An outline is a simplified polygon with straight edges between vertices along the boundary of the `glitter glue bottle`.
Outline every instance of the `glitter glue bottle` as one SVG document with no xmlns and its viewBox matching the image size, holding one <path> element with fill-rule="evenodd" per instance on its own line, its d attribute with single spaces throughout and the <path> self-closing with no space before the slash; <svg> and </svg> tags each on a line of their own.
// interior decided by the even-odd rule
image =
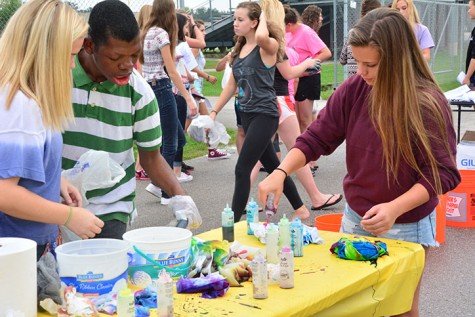
<svg viewBox="0 0 475 317">
<path fill-rule="evenodd" d="M 117 296 L 117 316 L 120 317 L 134 317 L 135 315 L 135 308 L 134 293 L 128 288 L 124 288 L 119 291 L 119 292 Z"/>
<path fill-rule="evenodd" d="M 229 242 L 233 242 L 234 240 L 234 213 L 231 208 L 230 209 L 228 203 L 222 212 L 222 228 L 223 240 L 227 240 Z"/>
<path fill-rule="evenodd" d="M 262 256 L 261 251 L 258 251 L 258 254 L 256 255 L 251 263 L 252 274 L 253 292 L 253 297 L 257 299 L 264 299 L 268 297 L 268 282 L 267 263 L 264 257 Z"/>
<path fill-rule="evenodd" d="M 280 252 L 279 256 L 280 260 L 279 282 L 280 288 L 286 289 L 294 287 L 294 257 L 292 249 L 288 246 L 284 246 Z"/>
<path fill-rule="evenodd" d="M 173 294 L 173 281 L 169 274 L 168 274 L 164 268 L 159 272 L 159 276 L 157 282 L 157 313 L 158 317 L 174 317 Z"/>
<path fill-rule="evenodd" d="M 277 208 L 274 207 L 274 193 L 268 193 L 266 204 L 264 209 L 267 217 L 267 222 L 269 222 L 271 217 L 277 213 Z"/>
<path fill-rule="evenodd" d="M 291 244 L 290 223 L 288 219 L 285 214 L 284 214 L 278 224 L 279 240 L 279 251 L 285 246 L 290 246 Z"/>
<path fill-rule="evenodd" d="M 291 240 L 291 244 L 293 252 L 295 257 L 302 257 L 303 255 L 303 225 L 299 218 L 297 216 L 294 221 L 291 222 L 290 226 Z"/>
<path fill-rule="evenodd" d="M 251 223 L 255 223 L 258 224 L 259 222 L 259 217 L 258 206 L 252 197 L 251 200 L 248 204 L 246 208 L 247 228 L 247 234 L 249 235 L 253 235 L 254 233 L 250 225 Z"/>
<path fill-rule="evenodd" d="M 269 223 L 266 228 L 266 232 L 265 236 L 266 242 L 266 258 L 268 263 L 276 264 L 279 262 L 278 249 L 278 236 L 279 234 L 274 224 L 273 223 Z"/>
</svg>

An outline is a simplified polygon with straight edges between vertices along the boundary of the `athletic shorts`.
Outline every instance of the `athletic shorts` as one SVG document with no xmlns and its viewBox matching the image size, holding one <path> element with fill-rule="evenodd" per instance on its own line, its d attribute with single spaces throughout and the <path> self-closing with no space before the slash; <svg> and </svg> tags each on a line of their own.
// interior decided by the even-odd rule
<svg viewBox="0 0 475 317">
<path fill-rule="evenodd" d="M 299 79 L 297 90 L 295 94 L 295 101 L 303 101 L 307 99 L 310 100 L 320 100 L 321 80 L 320 73 L 314 75 L 301 77 Z"/>
<path fill-rule="evenodd" d="M 433 212 L 424 218 L 417 222 L 409 223 L 395 223 L 389 231 L 379 238 L 399 240 L 416 243 L 426 246 L 439 246 L 435 239 L 436 227 L 436 215 L 435 210 Z M 365 231 L 360 224 L 362 217 L 350 208 L 347 203 L 345 206 L 340 232 L 363 236 L 369 236 L 373 237 L 373 235 Z"/>
<path fill-rule="evenodd" d="M 280 112 L 279 123 L 280 125 L 286 119 L 291 116 L 295 116 L 296 114 L 295 113 L 294 104 L 292 101 L 290 96 L 277 96 L 277 104 Z"/>
</svg>

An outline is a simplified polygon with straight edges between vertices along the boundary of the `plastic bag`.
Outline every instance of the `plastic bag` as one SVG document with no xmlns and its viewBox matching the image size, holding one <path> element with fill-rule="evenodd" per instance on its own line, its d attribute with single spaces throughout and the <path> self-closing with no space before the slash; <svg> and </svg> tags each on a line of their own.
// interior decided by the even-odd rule
<svg viewBox="0 0 475 317">
<path fill-rule="evenodd" d="M 110 187 L 116 184 L 125 176 L 126 172 L 118 163 L 111 159 L 108 153 L 103 151 L 89 150 L 80 156 L 73 168 L 62 172 L 62 176 L 78 188 L 81 194 L 83 203 L 83 207 L 88 205 L 89 203 L 86 197 L 86 192 L 91 190 Z"/>
<path fill-rule="evenodd" d="M 204 143 L 208 143 L 212 148 L 217 147 L 220 143 L 225 144 L 229 144 L 230 137 L 226 130 L 225 126 L 221 123 L 217 121 L 213 121 L 208 115 L 201 115 L 197 118 L 192 120 L 188 129 L 188 133 L 192 139 L 198 142 Z M 208 130 L 208 135 L 206 134 L 206 130 Z"/>
<path fill-rule="evenodd" d="M 202 223 L 202 219 L 197 207 L 193 200 L 190 196 L 186 196 L 176 195 L 171 198 L 168 206 L 170 207 L 175 215 L 177 221 L 186 219 L 188 221 L 187 225 L 187 229 L 194 229 L 200 227 Z"/>
<path fill-rule="evenodd" d="M 230 63 L 226 62 L 225 68 L 221 83 L 223 90 L 229 80 L 230 77 L 232 73 L 232 69 L 229 64 Z"/>
</svg>

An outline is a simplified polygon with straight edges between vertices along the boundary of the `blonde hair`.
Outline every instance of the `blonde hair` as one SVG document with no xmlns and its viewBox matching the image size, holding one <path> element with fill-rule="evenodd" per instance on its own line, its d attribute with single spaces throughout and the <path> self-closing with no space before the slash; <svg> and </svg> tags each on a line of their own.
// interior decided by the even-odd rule
<svg viewBox="0 0 475 317">
<path fill-rule="evenodd" d="M 413 1 L 414 0 L 393 0 L 391 7 L 391 8 L 396 9 L 397 9 L 397 3 L 400 1 L 404 1 L 407 3 L 408 9 L 408 19 L 411 25 L 413 26 L 418 23 L 420 23 L 420 20 L 417 9 Z"/>
<path fill-rule="evenodd" d="M 152 5 L 146 4 L 142 6 L 139 12 L 137 20 L 138 22 L 139 29 L 142 30 L 150 18 L 152 10 Z"/>
<path fill-rule="evenodd" d="M 37 103 L 42 112 L 44 123 L 46 127 L 61 131 L 64 127 L 73 117 L 73 112 L 71 102 L 72 78 L 70 66 L 71 62 L 72 42 L 86 36 L 88 28 L 86 21 L 81 17 L 69 6 L 59 0 L 30 0 L 20 7 L 8 23 L 0 39 L 0 88 L 9 89 L 6 101 L 7 110 L 9 109 L 16 93 L 20 91 Z"/>
<path fill-rule="evenodd" d="M 444 148 L 447 154 L 451 156 L 447 127 L 451 122 L 447 122 L 444 118 L 444 114 L 451 118 L 448 102 L 441 106 L 440 100 L 444 98 L 442 92 L 437 83 L 422 54 L 409 21 L 401 14 L 395 10 L 383 7 L 373 10 L 365 15 L 350 32 L 348 42 L 353 47 L 372 47 L 378 51 L 380 58 L 376 80 L 372 90 L 369 102 L 369 115 L 381 139 L 387 176 L 397 182 L 397 175 L 400 164 L 407 164 L 432 186 L 437 195 L 442 193 L 440 177 L 438 170 L 440 164 L 437 160 L 432 150 L 433 146 Z M 431 171 L 431 180 L 424 176 L 416 156 L 416 152 L 422 152 L 427 159 L 426 163 Z"/>
<path fill-rule="evenodd" d="M 277 26 L 281 28 L 283 33 L 285 34 L 285 15 L 284 8 L 281 2 L 277 0 L 260 0 L 259 4 L 263 12 L 264 11 L 265 12 L 267 21 L 271 21 L 272 22 Z"/>
</svg>

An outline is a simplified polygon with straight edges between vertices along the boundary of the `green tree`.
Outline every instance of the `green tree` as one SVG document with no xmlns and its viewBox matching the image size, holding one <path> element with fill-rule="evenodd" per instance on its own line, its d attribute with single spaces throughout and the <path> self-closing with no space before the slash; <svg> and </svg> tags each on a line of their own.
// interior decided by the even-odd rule
<svg viewBox="0 0 475 317">
<path fill-rule="evenodd" d="M 10 18 L 21 5 L 21 0 L 0 0 L 0 30 L 3 30 L 7 23 Z"/>
<path fill-rule="evenodd" d="M 195 20 L 199 19 L 204 21 L 207 22 L 212 22 L 211 19 L 211 14 L 210 14 L 212 11 L 212 16 L 213 18 L 217 18 L 230 13 L 226 12 L 222 12 L 215 8 L 213 8 L 211 12 L 209 8 L 200 7 L 200 8 L 195 9 L 191 10 L 191 14 L 192 13 Z"/>
</svg>

